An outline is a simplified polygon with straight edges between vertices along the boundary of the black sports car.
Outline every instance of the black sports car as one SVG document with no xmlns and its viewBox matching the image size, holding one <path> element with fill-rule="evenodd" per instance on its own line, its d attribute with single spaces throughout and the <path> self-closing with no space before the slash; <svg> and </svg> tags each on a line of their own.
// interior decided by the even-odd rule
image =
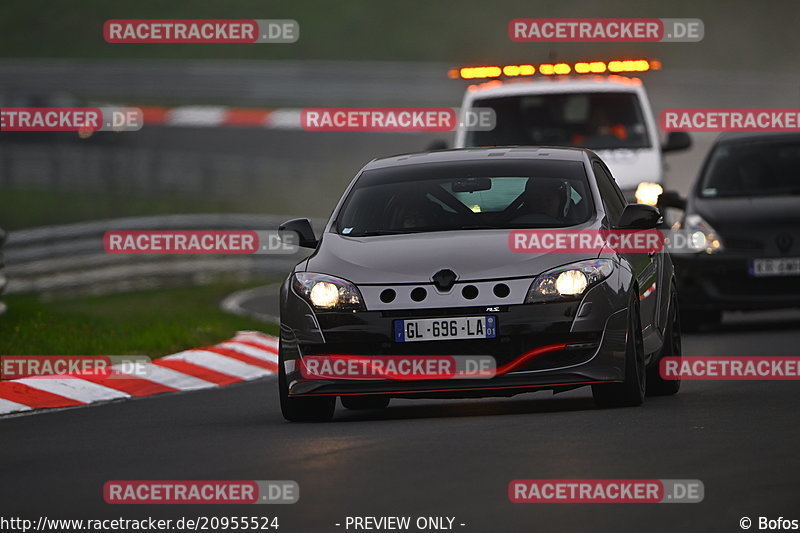
<svg viewBox="0 0 800 533">
<path fill-rule="evenodd" d="M 661 205 L 685 209 L 679 224 L 682 229 L 696 232 L 696 253 L 674 254 L 684 327 L 694 329 L 703 324 L 719 323 L 723 310 L 749 310 L 800 307 L 800 181 L 797 176 L 800 165 L 800 134 L 792 133 L 721 134 L 709 153 L 688 198 L 684 200 L 672 191 L 662 194 Z"/>
<path fill-rule="evenodd" d="M 600 406 L 640 405 L 646 394 L 675 394 L 681 382 L 662 380 L 655 367 L 663 355 L 680 355 L 680 336 L 672 262 L 666 252 L 621 253 L 603 245 L 598 250 L 521 253 L 510 248 L 510 232 L 535 228 L 556 231 L 644 230 L 656 227 L 662 217 L 656 207 L 628 204 L 599 156 L 588 150 L 549 148 L 473 148 L 396 156 L 370 162 L 354 177 L 318 240 L 307 218 L 288 221 L 280 229 L 299 233 L 301 246 L 316 248 L 312 255 L 298 264 L 282 286 L 279 368 L 280 399 L 284 417 L 293 421 L 331 419 L 337 395 L 346 408 L 383 408 L 391 398 L 505 396 L 539 390 L 563 391 L 590 385 Z M 474 375 L 460 380 L 428 375 L 414 379 L 308 374 L 308 361 L 328 357 L 376 360 L 489 357 L 494 361 L 492 377 Z"/>
</svg>

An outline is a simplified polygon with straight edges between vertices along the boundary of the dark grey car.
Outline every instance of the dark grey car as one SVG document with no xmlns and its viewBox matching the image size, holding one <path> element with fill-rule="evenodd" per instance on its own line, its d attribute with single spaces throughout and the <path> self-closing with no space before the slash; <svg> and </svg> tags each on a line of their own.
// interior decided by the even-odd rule
<svg viewBox="0 0 800 533">
<path fill-rule="evenodd" d="M 755 310 L 800 307 L 800 183 L 797 178 L 800 161 L 800 134 L 794 133 L 731 133 L 720 135 L 708 155 L 687 200 L 672 191 L 662 194 L 661 205 L 685 209 L 679 224 L 683 229 L 697 233 L 702 244 L 694 253 L 675 254 L 677 277 L 680 288 L 684 328 L 698 329 L 701 325 L 719 323 L 724 310 Z"/>
<path fill-rule="evenodd" d="M 331 419 L 337 395 L 347 408 L 383 408 L 391 398 L 506 396 L 539 390 L 564 391 L 591 384 L 596 401 L 603 406 L 641 404 L 646 393 L 675 394 L 681 382 L 660 379 L 656 363 L 665 355 L 681 355 L 672 263 L 667 253 L 621 253 L 606 247 L 592 253 L 556 250 L 548 253 L 520 253 L 509 246 L 512 231 L 530 229 L 598 231 L 617 229 L 639 230 L 654 228 L 661 218 L 657 208 L 627 203 L 603 162 L 590 150 L 549 148 L 479 148 L 412 154 L 374 160 L 361 170 L 345 192 L 318 240 L 306 218 L 288 221 L 280 229 L 299 233 L 301 245 L 316 249 L 312 255 L 297 265 L 281 288 L 279 385 L 283 416 L 292 421 Z M 306 359 L 330 355 L 378 359 L 450 356 L 457 358 L 491 356 L 497 371 L 487 379 L 368 379 L 341 377 L 310 377 L 302 372 Z"/>
</svg>

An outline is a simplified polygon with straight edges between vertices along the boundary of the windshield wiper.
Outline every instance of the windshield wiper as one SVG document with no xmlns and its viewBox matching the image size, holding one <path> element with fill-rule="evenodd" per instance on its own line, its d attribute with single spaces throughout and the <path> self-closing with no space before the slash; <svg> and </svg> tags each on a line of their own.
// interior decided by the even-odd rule
<svg viewBox="0 0 800 533">
<path fill-rule="evenodd" d="M 419 233 L 424 230 L 405 229 L 403 230 L 383 230 L 368 232 L 360 233 L 356 233 L 346 234 L 340 233 L 340 235 L 347 237 L 365 237 L 374 236 L 393 235 L 406 234 Z"/>
</svg>

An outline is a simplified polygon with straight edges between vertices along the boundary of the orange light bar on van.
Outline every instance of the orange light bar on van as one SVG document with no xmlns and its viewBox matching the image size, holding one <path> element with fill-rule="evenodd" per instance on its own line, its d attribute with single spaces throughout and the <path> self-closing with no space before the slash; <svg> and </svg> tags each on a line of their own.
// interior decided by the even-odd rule
<svg viewBox="0 0 800 533">
<path fill-rule="evenodd" d="M 557 63 L 546 63 L 537 65 L 527 64 L 497 66 L 493 65 L 456 68 L 448 71 L 448 77 L 455 79 L 488 79 L 503 77 L 515 77 L 532 76 L 537 73 L 547 76 L 557 75 L 580 74 L 628 73 L 643 72 L 651 70 L 660 70 L 661 62 L 657 60 L 638 59 L 636 60 L 623 60 L 580 62 L 570 64 L 565 62 Z"/>
</svg>

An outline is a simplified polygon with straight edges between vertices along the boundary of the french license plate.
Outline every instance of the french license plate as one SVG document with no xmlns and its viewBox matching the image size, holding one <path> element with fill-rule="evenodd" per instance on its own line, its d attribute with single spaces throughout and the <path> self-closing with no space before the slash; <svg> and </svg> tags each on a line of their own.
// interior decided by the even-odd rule
<svg viewBox="0 0 800 533">
<path fill-rule="evenodd" d="M 496 338 L 496 316 L 480 316 L 478 317 L 465 317 L 401 320 L 394 321 L 394 337 L 396 342 L 407 342 L 437 340 L 472 339 Z"/>
<path fill-rule="evenodd" d="M 785 276 L 796 276 L 800 275 L 800 258 L 778 258 L 774 259 L 755 259 L 750 261 L 749 268 L 750 275 L 756 277 Z"/>
</svg>

